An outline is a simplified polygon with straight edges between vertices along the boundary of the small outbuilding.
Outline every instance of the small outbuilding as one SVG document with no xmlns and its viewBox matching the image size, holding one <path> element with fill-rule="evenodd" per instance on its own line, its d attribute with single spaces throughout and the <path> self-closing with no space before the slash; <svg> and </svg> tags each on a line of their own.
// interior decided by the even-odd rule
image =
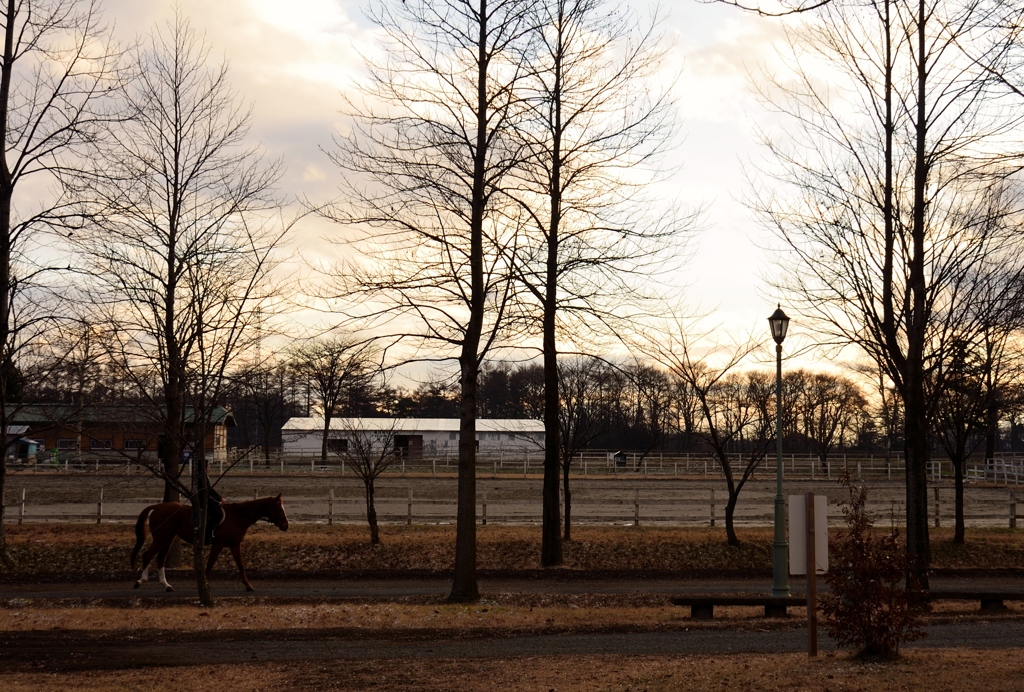
<svg viewBox="0 0 1024 692">
<path fill-rule="evenodd" d="M 328 453 L 336 455 L 347 452 L 353 436 L 384 433 L 394 436 L 394 445 L 400 454 L 410 458 L 455 456 L 458 452 L 460 419 L 396 418 L 343 418 L 332 418 L 328 438 Z M 538 453 L 544 451 L 544 427 L 541 421 L 530 419 L 477 419 L 476 424 L 476 442 L 478 451 L 482 454 L 511 453 Z M 324 428 L 324 417 L 295 417 L 288 420 L 282 428 L 283 451 L 286 455 L 310 457 L 321 454 Z"/>
</svg>

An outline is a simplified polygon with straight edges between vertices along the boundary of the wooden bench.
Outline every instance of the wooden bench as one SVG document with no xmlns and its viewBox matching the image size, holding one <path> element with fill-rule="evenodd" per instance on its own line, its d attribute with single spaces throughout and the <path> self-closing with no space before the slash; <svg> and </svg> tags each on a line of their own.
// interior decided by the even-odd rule
<svg viewBox="0 0 1024 692">
<path fill-rule="evenodd" d="M 925 592 L 915 592 L 911 595 L 917 599 L 923 601 L 950 600 L 979 601 L 981 612 L 1006 612 L 1005 601 L 1024 601 L 1024 593 L 1018 592 L 997 592 L 932 590 Z"/>
<path fill-rule="evenodd" d="M 671 598 L 672 605 L 687 606 L 691 607 L 691 618 L 698 620 L 712 620 L 715 606 L 764 606 L 765 617 L 787 617 L 787 606 L 805 606 L 807 601 L 805 597 L 781 597 L 745 595 L 700 595 L 698 596 L 680 596 Z"/>
</svg>

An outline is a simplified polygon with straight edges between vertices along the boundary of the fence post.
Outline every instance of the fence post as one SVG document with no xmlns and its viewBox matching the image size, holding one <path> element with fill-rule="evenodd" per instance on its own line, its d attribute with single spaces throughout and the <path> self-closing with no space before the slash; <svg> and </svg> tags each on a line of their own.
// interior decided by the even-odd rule
<svg viewBox="0 0 1024 692">
<path fill-rule="evenodd" d="M 328 506 L 328 524 L 333 526 L 334 492 L 334 488 L 329 489 Z"/>
<path fill-rule="evenodd" d="M 827 473 L 827 479 L 831 481 L 831 460 L 826 461 Z"/>
<path fill-rule="evenodd" d="M 524 459 L 524 470 L 523 472 L 525 480 L 527 477 L 528 458 L 528 454 Z"/>
<path fill-rule="evenodd" d="M 315 471 L 315 458 L 316 457 L 312 458 L 310 463 L 311 465 L 311 473 L 314 473 Z"/>
<path fill-rule="evenodd" d="M 1017 512 L 1015 490 L 1009 490 L 1009 529 L 1016 529 L 1016 524 Z"/>
<path fill-rule="evenodd" d="M 27 489 L 23 488 L 21 494 L 21 499 L 19 511 L 19 515 L 18 524 L 22 525 L 24 522 L 26 506 L 26 490 Z"/>
<path fill-rule="evenodd" d="M 407 526 L 411 525 L 412 521 L 413 511 L 413 492 L 412 488 L 408 488 L 408 493 L 407 521 Z"/>
<path fill-rule="evenodd" d="M 249 463 L 249 470 L 251 476 L 253 473 L 253 460 L 250 456 Z"/>
<path fill-rule="evenodd" d="M 940 507 L 940 487 L 934 487 L 935 516 L 934 524 L 935 528 L 941 528 Z"/>
<path fill-rule="evenodd" d="M 284 458 L 283 453 L 280 459 L 280 472 L 282 476 L 284 473 Z"/>
<path fill-rule="evenodd" d="M 487 494 L 484 490 L 482 497 L 482 525 L 485 526 L 487 525 Z"/>
<path fill-rule="evenodd" d="M 639 526 L 640 522 L 639 495 L 639 490 L 637 489 L 634 494 L 634 526 Z"/>
<path fill-rule="evenodd" d="M 437 475 L 436 474 L 436 459 L 432 460 L 432 477 Z"/>
<path fill-rule="evenodd" d="M 714 489 L 710 489 L 710 526 L 714 528 L 716 519 L 715 514 L 715 493 Z"/>
<path fill-rule="evenodd" d="M 97 504 L 96 523 L 100 525 L 102 520 L 103 498 L 103 489 L 102 486 L 99 490 L 99 496 Z"/>
</svg>

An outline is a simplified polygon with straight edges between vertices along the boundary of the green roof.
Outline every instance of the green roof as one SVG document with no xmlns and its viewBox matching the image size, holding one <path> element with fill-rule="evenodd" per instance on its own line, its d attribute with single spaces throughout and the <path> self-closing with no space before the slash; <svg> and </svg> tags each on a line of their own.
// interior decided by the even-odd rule
<svg viewBox="0 0 1024 692">
<path fill-rule="evenodd" d="M 12 406 L 17 407 L 10 417 L 10 423 L 15 424 L 31 425 L 80 422 L 90 424 L 160 423 L 164 418 L 166 409 L 139 405 L 109 404 L 86 405 L 80 408 L 72 404 L 52 403 L 36 403 Z M 232 412 L 221 406 L 215 406 L 210 413 L 210 422 L 215 425 L 224 425 L 233 427 L 236 423 Z M 194 419 L 194 407 L 186 406 L 184 416 L 186 423 L 192 423 Z"/>
</svg>

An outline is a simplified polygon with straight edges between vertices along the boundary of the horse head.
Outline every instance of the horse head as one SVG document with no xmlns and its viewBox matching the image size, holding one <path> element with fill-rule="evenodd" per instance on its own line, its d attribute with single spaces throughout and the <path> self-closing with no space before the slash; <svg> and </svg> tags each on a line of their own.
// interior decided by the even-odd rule
<svg viewBox="0 0 1024 692">
<path fill-rule="evenodd" d="M 279 494 L 271 504 L 266 517 L 267 521 L 275 525 L 282 531 L 288 530 L 289 522 L 284 508 L 281 494 Z"/>
</svg>

